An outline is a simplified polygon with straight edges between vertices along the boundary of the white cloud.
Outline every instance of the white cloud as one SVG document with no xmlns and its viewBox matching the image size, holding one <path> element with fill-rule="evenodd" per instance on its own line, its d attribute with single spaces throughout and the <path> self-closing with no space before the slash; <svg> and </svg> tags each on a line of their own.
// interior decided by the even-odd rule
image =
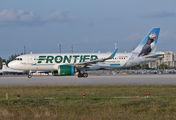
<svg viewBox="0 0 176 120">
<path fill-rule="evenodd" d="M 155 17 L 153 18 L 158 17 L 172 17 L 176 16 L 176 13 L 172 12 L 164 11 L 154 11 L 147 13 L 141 16 L 144 17 L 152 18 Z"/>
<path fill-rule="evenodd" d="M 43 24 L 47 22 L 64 22 L 73 21 L 77 20 L 77 17 L 69 15 L 69 11 L 67 10 L 61 11 L 57 11 L 48 16 L 42 18 L 40 17 L 32 11 L 28 12 L 22 11 L 24 10 L 17 10 L 19 11 L 4 9 L 6 10 L 1 11 L 0 14 L 0 26 L 7 26 L 11 25 L 9 26 L 16 25 L 38 25 Z"/>
<path fill-rule="evenodd" d="M 37 15 L 33 13 L 35 12 L 31 11 L 29 12 L 25 12 L 22 10 L 16 11 L 12 10 L 8 10 L 6 9 L 1 12 L 0 13 L 0 25 L 9 25 L 24 24 L 28 24 L 35 23 L 39 21 L 40 21 L 40 17 Z"/>
<path fill-rule="evenodd" d="M 49 21 L 58 22 L 62 22 L 73 21 L 77 20 L 77 17 L 69 15 L 69 11 L 68 10 L 65 10 L 61 11 L 57 11 L 51 14 L 51 15 L 44 18 L 44 21 L 51 22 Z"/>
</svg>

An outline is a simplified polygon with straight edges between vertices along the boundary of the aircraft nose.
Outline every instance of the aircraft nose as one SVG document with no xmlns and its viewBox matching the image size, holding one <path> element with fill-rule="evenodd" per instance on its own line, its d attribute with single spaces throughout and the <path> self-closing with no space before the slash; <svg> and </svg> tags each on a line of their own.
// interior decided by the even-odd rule
<svg viewBox="0 0 176 120">
<path fill-rule="evenodd" d="M 13 70 L 16 66 L 16 63 L 14 61 L 10 61 L 12 62 L 8 63 L 8 67 L 12 68 Z"/>
</svg>

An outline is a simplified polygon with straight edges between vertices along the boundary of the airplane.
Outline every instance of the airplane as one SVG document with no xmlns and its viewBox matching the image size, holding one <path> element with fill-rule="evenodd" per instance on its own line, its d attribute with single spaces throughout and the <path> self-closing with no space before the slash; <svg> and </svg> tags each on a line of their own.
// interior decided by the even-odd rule
<svg viewBox="0 0 176 120">
<path fill-rule="evenodd" d="M 44 54 L 27 54 L 16 57 L 16 59 L 10 62 L 8 65 L 11 68 L 21 70 L 19 69 L 25 70 L 29 70 L 29 73 L 28 78 L 32 78 L 31 71 L 34 70 L 49 70 L 53 71 L 53 75 L 56 76 L 60 76 L 73 75 L 78 72 L 78 78 L 84 77 L 84 78 L 88 77 L 88 73 L 85 71 L 100 70 L 109 70 L 127 68 L 145 63 L 151 61 L 158 59 L 163 58 L 163 54 L 155 54 L 155 52 L 159 35 L 160 29 L 161 28 L 152 28 L 151 30 L 138 46 L 131 52 L 127 53 L 117 53 L 118 48 L 112 53 L 79 53 L 81 54 L 76 53 L 72 53 L 66 54 L 66 53 Z"/>
<path fill-rule="evenodd" d="M 26 71 L 22 70 L 15 70 L 7 67 L 5 62 L 3 62 L 2 71 L 3 74 L 22 74 Z"/>
</svg>

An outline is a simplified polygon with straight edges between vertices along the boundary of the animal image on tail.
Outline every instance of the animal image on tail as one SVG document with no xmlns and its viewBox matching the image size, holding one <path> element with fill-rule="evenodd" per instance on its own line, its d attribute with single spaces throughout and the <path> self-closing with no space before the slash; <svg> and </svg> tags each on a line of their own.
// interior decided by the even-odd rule
<svg viewBox="0 0 176 120">
<path fill-rule="evenodd" d="M 155 44 L 154 39 L 158 39 L 155 33 L 151 33 L 148 38 L 147 42 L 146 43 L 143 47 L 141 51 L 138 56 L 138 57 L 147 55 L 151 53 L 155 48 Z"/>
</svg>

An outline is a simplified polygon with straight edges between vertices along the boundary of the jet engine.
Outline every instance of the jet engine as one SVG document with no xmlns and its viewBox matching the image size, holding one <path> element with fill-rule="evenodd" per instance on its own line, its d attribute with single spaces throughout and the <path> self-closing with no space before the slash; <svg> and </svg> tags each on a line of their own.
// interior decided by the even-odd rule
<svg viewBox="0 0 176 120">
<path fill-rule="evenodd" d="M 58 65 L 58 70 L 54 71 L 54 74 L 52 75 L 57 76 L 61 76 L 74 75 L 75 71 L 75 67 L 74 66 L 64 65 L 60 65 L 59 67 Z"/>
</svg>

